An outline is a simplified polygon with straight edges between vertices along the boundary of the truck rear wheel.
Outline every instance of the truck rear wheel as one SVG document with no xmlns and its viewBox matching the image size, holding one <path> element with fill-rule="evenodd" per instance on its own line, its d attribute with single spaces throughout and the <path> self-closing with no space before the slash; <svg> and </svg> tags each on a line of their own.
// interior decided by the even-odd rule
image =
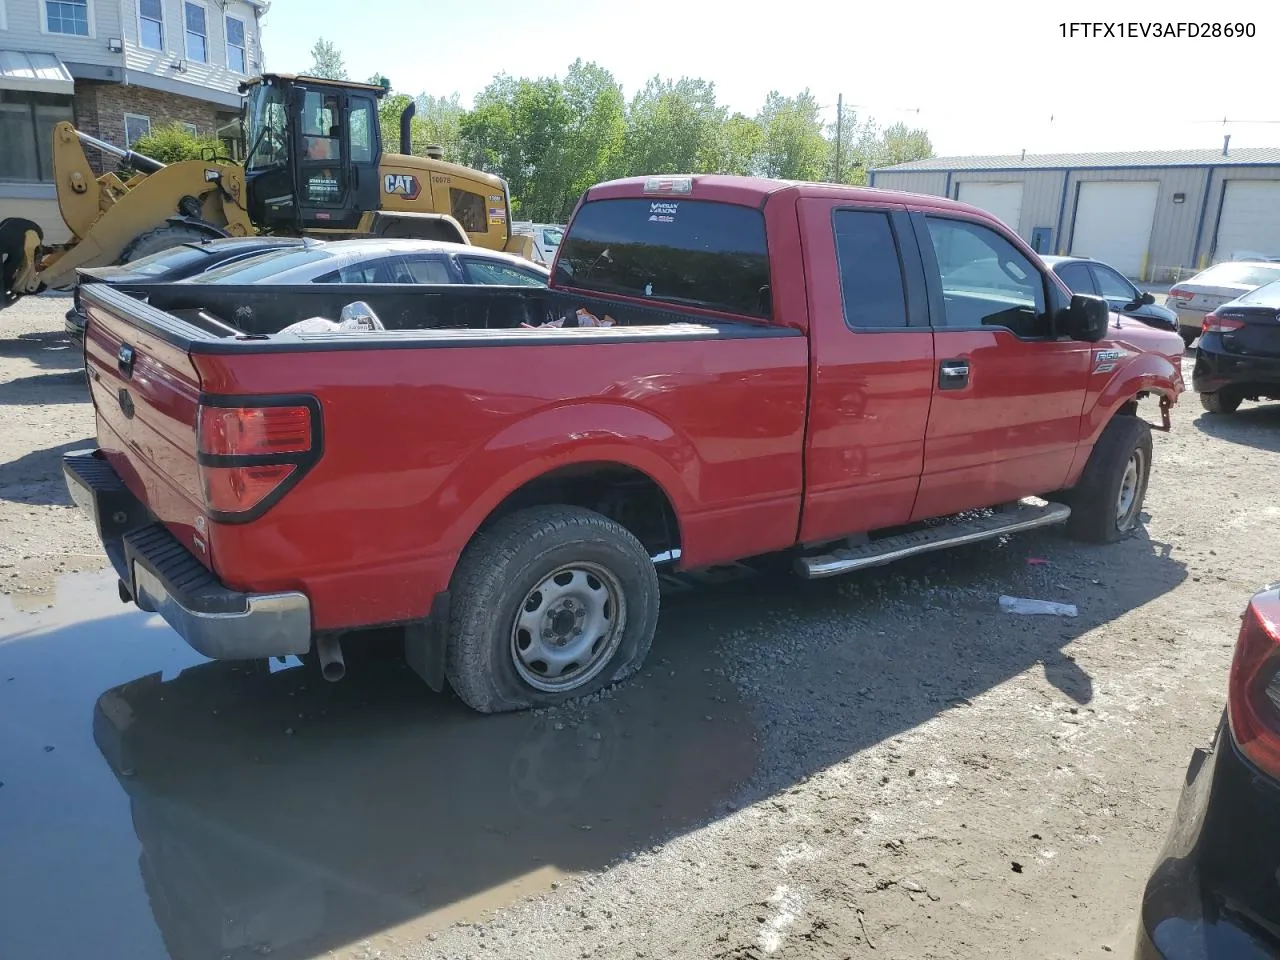
<svg viewBox="0 0 1280 960">
<path fill-rule="evenodd" d="M 507 516 L 476 536 L 461 558 L 453 579 L 446 674 L 452 687 L 464 702 L 481 713 L 503 712 L 559 703 L 593 693 L 636 672 L 650 649 L 660 609 L 657 572 L 642 544 L 624 527 L 593 511 L 575 507 L 533 507 Z"/>
<path fill-rule="evenodd" d="M 1152 441 L 1149 424 L 1137 417 L 1117 414 L 1106 426 L 1093 450 L 1079 483 L 1064 499 L 1073 509 L 1067 524 L 1068 533 L 1075 538 L 1094 543 L 1109 543 L 1124 538 L 1136 528 L 1146 494 L 1152 462 Z"/>
</svg>

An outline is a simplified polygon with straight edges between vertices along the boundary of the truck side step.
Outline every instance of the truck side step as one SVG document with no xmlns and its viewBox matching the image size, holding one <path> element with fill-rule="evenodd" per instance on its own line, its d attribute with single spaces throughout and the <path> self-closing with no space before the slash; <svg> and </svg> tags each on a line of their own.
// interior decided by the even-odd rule
<svg viewBox="0 0 1280 960">
<path fill-rule="evenodd" d="M 848 546 L 824 554 L 802 557 L 796 561 L 797 574 L 807 579 L 818 579 L 887 564 L 906 557 L 940 549 L 976 542 L 1011 533 L 1062 523 L 1070 517 L 1071 509 L 1063 504 L 1026 499 L 988 516 L 966 517 L 955 522 L 927 529 L 891 536 L 854 546 Z"/>
</svg>

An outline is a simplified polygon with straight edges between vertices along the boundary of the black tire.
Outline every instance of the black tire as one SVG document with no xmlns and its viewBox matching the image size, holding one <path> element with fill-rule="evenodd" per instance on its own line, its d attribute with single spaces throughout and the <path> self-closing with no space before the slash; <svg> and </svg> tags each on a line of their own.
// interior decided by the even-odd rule
<svg viewBox="0 0 1280 960">
<path fill-rule="evenodd" d="M 1190 348 L 1200 335 L 1200 331 L 1198 330 L 1181 327 L 1179 331 L 1181 337 L 1186 347 Z"/>
<path fill-rule="evenodd" d="M 655 567 L 644 547 L 625 527 L 595 512 L 577 507 L 549 506 L 526 509 L 505 517 L 475 537 L 463 553 L 452 581 L 446 675 L 453 689 L 464 702 L 481 713 L 497 713 L 550 705 L 585 696 L 636 673 L 651 647 L 659 612 L 659 584 Z M 530 662 L 530 633 L 517 627 L 521 608 L 533 612 L 528 603 L 541 603 L 554 574 L 569 566 L 583 577 L 573 583 L 596 584 L 604 593 L 587 598 L 613 613 L 612 625 L 589 648 L 590 659 L 569 677 L 537 676 L 536 659 Z M 553 603 L 542 616 L 547 625 L 561 616 Z M 537 684 L 564 684 L 550 689 Z M 588 635 L 576 629 L 574 639 Z M 548 649 L 539 636 L 539 649 Z"/>
<path fill-rule="evenodd" d="M 195 227 L 177 224 L 172 224 L 153 229 L 136 237 L 125 249 L 118 263 L 124 264 L 132 262 L 155 253 L 186 243 L 211 239 L 212 235 Z"/>
<path fill-rule="evenodd" d="M 1229 415 L 1235 413 L 1242 401 L 1242 396 L 1234 391 L 1224 389 L 1217 392 L 1199 394 L 1200 401 L 1204 409 L 1211 414 L 1222 415 Z"/>
<path fill-rule="evenodd" d="M 1064 499 L 1073 509 L 1067 524 L 1067 534 L 1077 539 L 1094 543 L 1111 543 L 1130 535 L 1138 524 L 1149 480 L 1152 460 L 1152 439 L 1149 425 L 1137 417 L 1117 414 L 1107 425 L 1094 448 L 1079 482 Z M 1121 496 L 1131 460 L 1138 457 L 1132 496 L 1121 513 Z"/>
</svg>

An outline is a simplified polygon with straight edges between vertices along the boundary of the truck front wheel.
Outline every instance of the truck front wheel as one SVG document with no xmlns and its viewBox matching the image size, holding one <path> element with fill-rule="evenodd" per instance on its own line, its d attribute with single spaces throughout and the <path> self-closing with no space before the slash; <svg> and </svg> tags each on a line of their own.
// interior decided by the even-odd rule
<svg viewBox="0 0 1280 960">
<path fill-rule="evenodd" d="M 1077 539 L 1097 543 L 1110 543 L 1125 537 L 1136 528 L 1146 494 L 1152 462 L 1152 439 L 1149 425 L 1137 417 L 1121 414 L 1114 417 L 1106 426 L 1093 450 L 1079 483 L 1064 499 L 1073 509 L 1067 524 L 1068 533 Z"/>
<path fill-rule="evenodd" d="M 647 654 L 656 629 L 659 607 L 659 585 L 655 567 L 641 543 L 624 527 L 593 511 L 575 507 L 552 506 L 526 509 L 503 518 L 477 535 L 461 557 L 453 580 L 446 671 L 451 686 L 464 702 L 481 713 L 495 713 L 549 705 L 584 696 L 635 673 Z"/>
</svg>

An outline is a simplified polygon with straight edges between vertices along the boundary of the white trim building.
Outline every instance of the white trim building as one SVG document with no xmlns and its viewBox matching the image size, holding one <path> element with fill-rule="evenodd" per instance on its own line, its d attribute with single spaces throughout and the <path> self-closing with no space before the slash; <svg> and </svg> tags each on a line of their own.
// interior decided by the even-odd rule
<svg viewBox="0 0 1280 960">
<path fill-rule="evenodd" d="M 176 121 L 201 134 L 210 135 L 239 112 L 239 82 L 263 69 L 260 25 L 268 0 L 0 0 L 0 217 L 21 216 L 40 222 L 50 243 L 68 239 L 56 203 L 50 154 L 52 126 L 62 120 L 70 120 L 87 133 L 122 147 L 159 124 Z M 91 150 L 88 159 L 101 172 L 115 164 Z"/>
</svg>

